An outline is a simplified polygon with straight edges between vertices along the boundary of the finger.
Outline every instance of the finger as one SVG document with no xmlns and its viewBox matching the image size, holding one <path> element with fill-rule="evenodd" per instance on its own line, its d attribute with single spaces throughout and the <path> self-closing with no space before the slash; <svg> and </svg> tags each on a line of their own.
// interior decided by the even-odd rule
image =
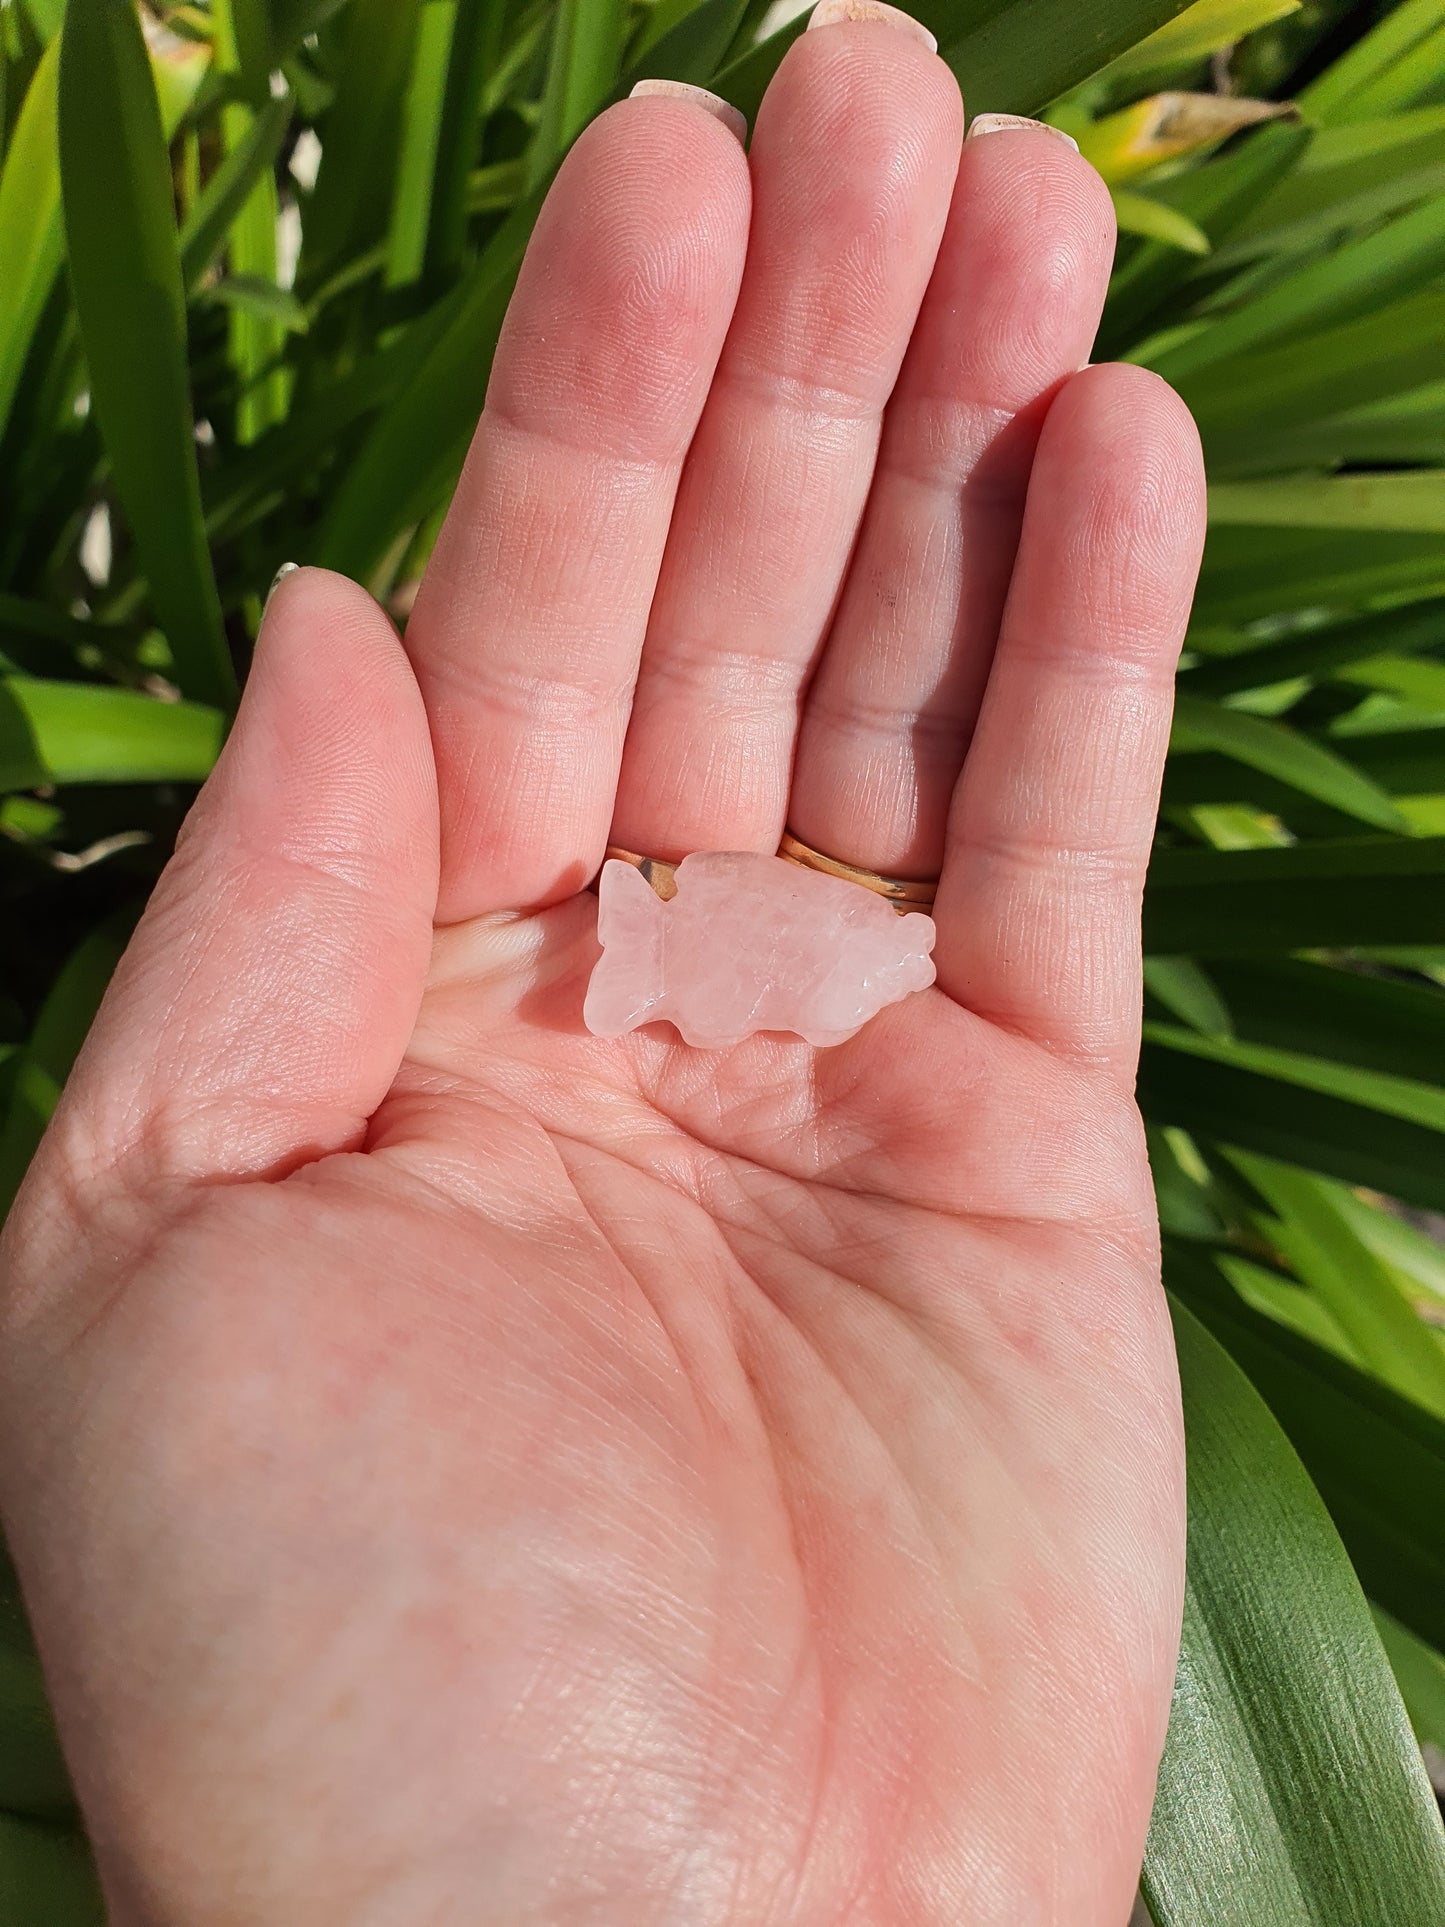
<svg viewBox="0 0 1445 1927">
<path fill-rule="evenodd" d="M 270 601 L 236 724 L 110 987 L 32 1174 L 30 1194 L 43 1198 L 57 1176 L 99 1194 L 149 1195 L 199 1181 L 274 1173 L 358 1143 L 398 1068 L 414 1023 L 430 953 L 437 868 L 435 783 L 425 713 L 405 653 L 387 618 L 360 588 L 338 576 L 310 568 L 288 576 Z"/>
<path fill-rule="evenodd" d="M 877 475 L 834 625 L 805 707 L 789 814 L 790 829 L 803 841 L 842 860 L 903 877 L 939 875 L 949 803 L 981 702 L 1014 559 L 1035 446 L 1051 393 L 1086 360 L 1102 310 L 1114 248 L 1113 208 L 1106 187 L 1066 138 L 1034 122 L 976 120 L 965 144 L 945 239 L 886 420 Z"/>
<path fill-rule="evenodd" d="M 800 693 L 830 619 L 872 475 L 882 417 L 936 253 L 958 160 L 962 109 L 953 77 L 916 29 L 861 19 L 806 32 L 791 48 L 763 101 L 752 149 L 755 203 L 747 266 L 738 307 L 685 474 L 648 633 L 617 801 L 613 836 L 629 848 L 670 857 L 698 848 L 775 848 L 784 820 Z"/>
<path fill-rule="evenodd" d="M 1035 459 L 1015 572 L 976 734 L 953 801 L 936 915 L 938 981 L 952 996 L 985 1017 L 1067 1053 L 1103 1059 L 1129 1079 L 1137 1056 L 1140 1000 L 1140 907 L 1170 723 L 1174 673 L 1204 541 L 1203 473 L 1197 434 L 1184 405 L 1158 377 L 1131 366 L 1107 366 L 1073 377 L 1052 405 Z"/>
<path fill-rule="evenodd" d="M 407 640 L 432 720 L 442 812 L 441 920 L 551 900 L 575 892 L 597 868 L 606 841 L 636 667 L 681 468 L 730 318 L 745 251 L 749 201 L 748 166 L 735 130 L 697 100 L 655 92 L 615 105 L 585 132 L 564 164 L 538 221 L 496 355 L 484 414 L 408 628 Z"/>
</svg>

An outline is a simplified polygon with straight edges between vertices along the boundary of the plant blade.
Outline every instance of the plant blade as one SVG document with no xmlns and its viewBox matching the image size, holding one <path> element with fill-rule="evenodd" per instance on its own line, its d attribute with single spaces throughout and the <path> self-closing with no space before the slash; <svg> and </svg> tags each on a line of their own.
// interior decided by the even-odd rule
<svg viewBox="0 0 1445 1927">
<path fill-rule="evenodd" d="M 1432 1919 L 1445 1913 L 1445 1849 L 1438 1813 L 1366 1603 L 1323 1505 L 1268 1410 L 1233 1362 L 1188 1311 L 1176 1306 L 1175 1321 L 1190 1447 L 1189 1571 L 1179 1678 L 1151 1828 L 1142 1887 L 1157 1927 L 1347 1927 Z"/>
<path fill-rule="evenodd" d="M 138 19 L 128 0 L 91 0 L 68 9 L 62 36 L 59 84 L 59 145 L 70 273 L 90 375 L 92 403 L 111 462 L 114 484 L 137 543 L 159 621 L 169 640 L 178 679 L 188 694 L 224 705 L 234 695 L 234 680 L 202 518 L 186 355 L 185 306 L 168 156 L 157 99 Z M 114 192 L 118 171 L 129 184 L 126 194 Z"/>
</svg>

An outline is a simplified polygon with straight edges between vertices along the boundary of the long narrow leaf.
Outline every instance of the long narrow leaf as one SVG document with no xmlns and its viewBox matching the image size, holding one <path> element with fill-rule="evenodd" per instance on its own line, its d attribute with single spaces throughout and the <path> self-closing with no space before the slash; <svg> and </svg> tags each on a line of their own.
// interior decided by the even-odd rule
<svg viewBox="0 0 1445 1927">
<path fill-rule="evenodd" d="M 393 203 L 396 151 L 406 85 L 411 69 L 421 0 L 349 0 L 337 23 L 339 44 L 335 101 L 321 123 L 322 158 L 315 189 L 306 217 L 301 279 L 310 291 L 338 261 L 381 241 L 387 228 Z"/>
<path fill-rule="evenodd" d="M 1167 1239 L 1164 1264 L 1166 1283 L 1239 1364 L 1268 1404 L 1324 1500 L 1367 1592 L 1421 1637 L 1437 1644 L 1445 1640 L 1445 1536 L 1438 1531 L 1440 1490 L 1445 1483 L 1445 1425 L 1374 1378 L 1247 1305 L 1223 1275 L 1213 1254 Z"/>
<path fill-rule="evenodd" d="M 1445 839 L 1439 838 L 1365 840 L 1249 851 L 1163 850 L 1154 857 L 1145 898 L 1145 942 L 1151 953 L 1236 957 L 1347 945 L 1374 946 L 1445 943 Z"/>
<path fill-rule="evenodd" d="M 1356 971 L 1285 958 L 1260 958 L 1247 961 L 1219 961 L 1210 966 L 1209 979 L 1227 1009 L 1234 1034 L 1250 1042 L 1445 1086 L 1445 991 Z"/>
<path fill-rule="evenodd" d="M 1318 676 L 1385 652 L 1404 654 L 1445 642 L 1445 598 L 1436 598 L 1309 631 L 1305 635 L 1200 664 L 1184 673 L 1183 683 L 1191 691 L 1214 696 L 1280 683 L 1301 676 Z"/>
<path fill-rule="evenodd" d="M 455 481 L 483 403 L 493 350 L 540 197 L 522 205 L 495 235 L 472 272 L 455 315 L 418 368 L 384 410 L 332 502 L 315 548 L 314 560 L 362 578 L 367 578 L 396 539 L 443 499 Z"/>
<path fill-rule="evenodd" d="M 224 716 L 220 710 L 187 702 L 165 703 L 135 691 L 87 683 L 8 677 L 0 680 L 0 789 L 23 789 L 45 784 L 132 782 L 200 782 L 213 764 L 224 734 Z"/>
<path fill-rule="evenodd" d="M 1441 24 L 1439 0 L 1406 0 L 1388 12 L 1375 28 L 1329 66 L 1302 92 L 1301 103 L 1314 120 L 1325 123 L 1351 116 L 1354 101 Z"/>
<path fill-rule="evenodd" d="M 63 259 L 64 241 L 60 207 L 60 179 L 56 148 L 56 123 L 59 40 L 51 41 L 30 83 L 0 174 L 0 402 L 0 432 L 4 428 L 30 345 Z"/>
<path fill-rule="evenodd" d="M 1396 1678 L 1405 1707 L 1418 1739 L 1445 1751 L 1445 1659 L 1385 1612 L 1377 1610 L 1375 1616 L 1377 1629 Z"/>
<path fill-rule="evenodd" d="M 1335 752 L 1285 726 L 1182 691 L 1177 697 L 1172 745 L 1176 750 L 1213 749 L 1248 767 L 1262 771 L 1298 790 L 1364 822 L 1387 829 L 1404 829 L 1404 819 L 1389 797 L 1375 783 Z"/>
<path fill-rule="evenodd" d="M 549 178 L 558 160 L 591 116 L 607 100 L 618 77 L 625 38 L 626 16 L 622 0 L 556 0 L 551 57 L 537 127 L 528 161 L 528 186 L 536 188 Z"/>
<path fill-rule="evenodd" d="M 1146 1856 L 1143 1887 L 1156 1927 L 1379 1927 L 1445 1915 L 1445 1850 L 1438 1813 L 1366 1603 L 1324 1508 L 1269 1411 L 1228 1356 L 1186 1310 L 1175 1309 L 1189 1439 L 1189 1570 L 1178 1684 Z"/>
<path fill-rule="evenodd" d="M 227 235 L 256 186 L 273 165 L 288 131 L 294 104 L 289 93 L 270 101 L 260 113 L 253 116 L 244 137 L 234 142 L 190 210 L 179 236 L 183 274 L 187 288 L 194 291 L 221 249 Z"/>
<path fill-rule="evenodd" d="M 499 61 L 506 22 L 506 0 L 468 0 L 459 7 L 450 41 L 445 88 L 440 112 L 426 257 L 427 273 L 437 276 L 454 273 L 463 261 L 466 246 L 469 187 L 477 150 L 484 84 Z"/>
<path fill-rule="evenodd" d="M 1445 1132 L 1418 1121 L 1204 1053 L 1218 1042 L 1192 1034 L 1163 1041 L 1157 1035 L 1143 1045 L 1139 1075 L 1139 1100 L 1146 1118 L 1239 1150 L 1251 1151 L 1355 1184 L 1363 1184 L 1433 1210 L 1445 1209 Z"/>
<path fill-rule="evenodd" d="M 91 0 L 68 9 L 61 44 L 59 139 L 70 272 L 90 374 L 92 402 L 109 455 L 115 487 L 135 536 L 157 615 L 169 641 L 179 682 L 193 696 L 223 704 L 231 699 L 234 681 L 202 519 L 186 358 L 185 303 L 165 138 L 139 23 L 130 0 Z M 118 172 L 128 181 L 126 193 L 115 193 Z"/>
<path fill-rule="evenodd" d="M 79 1831 L 0 1814 L 0 1919 L 53 1927 L 105 1927 L 106 1913 L 88 1849 Z"/>
<path fill-rule="evenodd" d="M 1235 1152 L 1233 1162 L 1271 1208 L 1270 1235 L 1301 1281 L 1321 1298 L 1358 1359 L 1387 1384 L 1445 1422 L 1445 1348 L 1420 1317 L 1393 1270 L 1359 1237 L 1342 1205 L 1345 1187 L 1270 1159 Z"/>
<path fill-rule="evenodd" d="M 1369 236 L 1296 270 L 1275 286 L 1191 335 L 1187 342 L 1153 352 L 1142 350 L 1139 356 L 1172 381 L 1181 381 L 1205 366 L 1253 346 L 1343 322 L 1429 284 L 1445 267 L 1445 202 L 1432 201 L 1405 214 Z"/>
<path fill-rule="evenodd" d="M 423 0 L 419 16 L 411 73 L 404 98 L 396 182 L 387 246 L 386 283 L 392 287 L 405 286 L 420 278 L 426 259 L 452 49 L 459 18 L 458 0 Z"/>
</svg>

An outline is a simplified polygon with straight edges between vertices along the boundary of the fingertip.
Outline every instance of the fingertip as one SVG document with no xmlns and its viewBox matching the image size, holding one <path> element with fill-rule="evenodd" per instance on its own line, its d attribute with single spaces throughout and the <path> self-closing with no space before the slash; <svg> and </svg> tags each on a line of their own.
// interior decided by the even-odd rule
<svg viewBox="0 0 1445 1927">
<path fill-rule="evenodd" d="M 941 145 L 954 165 L 962 145 L 964 112 L 958 81 L 951 68 L 920 38 L 862 13 L 857 18 L 817 22 L 838 30 L 806 32 L 790 46 L 769 86 L 758 114 L 758 128 L 784 120 L 789 138 L 808 138 L 809 128 L 834 145 L 841 168 L 854 154 L 892 155 L 895 169 L 906 172 L 911 159 L 938 162 L 932 146 Z"/>
<path fill-rule="evenodd" d="M 737 137 L 712 113 L 672 94 L 653 93 L 617 102 L 592 122 L 572 148 L 537 221 L 499 343 L 487 396 L 489 414 L 557 441 L 670 464 L 684 454 L 737 299 L 747 248 L 752 192 L 747 158 Z"/>
<path fill-rule="evenodd" d="M 641 79 L 630 91 L 628 99 L 662 99 L 693 107 L 708 115 L 732 133 L 741 146 L 746 147 L 749 128 L 746 116 L 731 103 L 707 89 L 687 83 L 659 77 Z"/>
<path fill-rule="evenodd" d="M 362 586 L 342 575 L 320 567 L 296 567 L 279 580 L 268 601 L 234 729 L 213 782 L 219 789 L 208 810 L 238 790 L 246 793 L 253 819 L 304 821 L 309 810 L 321 817 L 362 821 L 384 813 L 424 875 L 436 837 L 435 779 L 424 703 L 404 647 L 387 613 Z M 393 833 L 377 821 L 366 834 L 385 843 Z"/>
<path fill-rule="evenodd" d="M 1053 404 L 1043 434 L 1051 454 L 1073 462 L 1108 486 L 1112 481 L 1122 488 L 1139 513 L 1172 523 L 1176 540 L 1202 539 L 1205 510 L 1205 464 L 1198 430 L 1190 411 L 1175 389 L 1156 372 L 1127 362 L 1108 362 L 1083 368 L 1064 383 Z"/>
</svg>

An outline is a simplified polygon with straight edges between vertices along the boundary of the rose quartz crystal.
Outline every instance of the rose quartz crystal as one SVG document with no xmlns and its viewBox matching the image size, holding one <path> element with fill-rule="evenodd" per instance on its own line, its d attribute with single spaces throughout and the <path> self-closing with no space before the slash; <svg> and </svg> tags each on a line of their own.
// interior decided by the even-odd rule
<svg viewBox="0 0 1445 1927">
<path fill-rule="evenodd" d="M 730 1045 L 757 1031 L 793 1031 L 817 1047 L 842 1043 L 881 1008 L 933 983 L 934 922 L 919 912 L 900 916 L 886 899 L 857 884 L 804 868 L 776 857 L 750 853 L 705 852 L 688 855 L 676 869 L 676 896 L 664 903 L 636 867 L 611 859 L 601 869 L 598 936 L 605 949 L 590 979 L 583 1016 L 590 1032 L 615 1037 L 650 1022 L 670 1020 L 689 1045 L 714 1048 Z"/>
</svg>

